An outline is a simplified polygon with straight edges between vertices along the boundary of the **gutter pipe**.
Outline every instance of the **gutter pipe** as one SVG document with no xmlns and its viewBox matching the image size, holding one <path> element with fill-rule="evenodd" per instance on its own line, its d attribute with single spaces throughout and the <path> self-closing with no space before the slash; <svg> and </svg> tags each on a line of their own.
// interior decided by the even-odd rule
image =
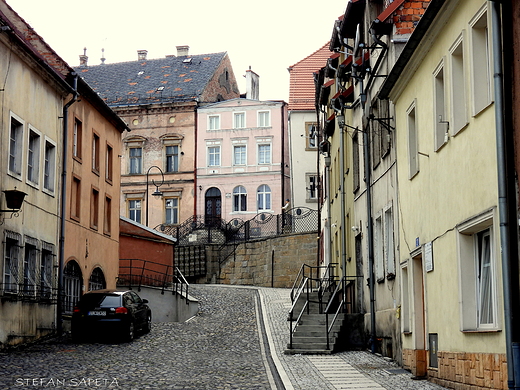
<svg viewBox="0 0 520 390">
<path fill-rule="evenodd" d="M 520 389 L 520 343 L 513 341 L 512 293 L 511 282 L 511 271 L 512 267 L 510 255 L 510 243 L 509 200 L 507 187 L 506 140 L 504 114 L 505 110 L 503 77 L 501 6 L 499 1 L 491 0 L 493 56 L 495 101 L 495 110 L 498 186 L 498 199 L 502 268 L 503 278 L 504 312 L 506 348 L 508 383 L 509 389 Z"/>
<path fill-rule="evenodd" d="M 61 335 L 63 331 L 63 320 L 62 316 L 63 312 L 63 289 L 64 285 L 63 281 L 64 261 L 65 225 L 67 182 L 66 183 L 67 173 L 68 149 L 68 108 L 77 101 L 78 97 L 77 87 L 78 81 L 78 76 L 76 72 L 70 72 L 73 77 L 73 94 L 72 99 L 63 107 L 63 164 L 61 178 L 61 195 L 60 218 L 60 229 L 59 248 L 58 259 L 59 263 L 58 268 L 58 289 L 57 312 L 57 319 L 56 319 L 58 335 Z"/>
</svg>

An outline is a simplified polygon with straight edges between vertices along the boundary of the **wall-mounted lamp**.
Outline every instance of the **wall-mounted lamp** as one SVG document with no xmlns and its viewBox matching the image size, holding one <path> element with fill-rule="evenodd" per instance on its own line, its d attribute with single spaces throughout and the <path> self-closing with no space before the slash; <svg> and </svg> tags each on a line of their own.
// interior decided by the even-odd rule
<svg viewBox="0 0 520 390">
<path fill-rule="evenodd" d="M 345 119 L 344 115 L 337 115 L 336 117 L 338 124 L 339 127 L 342 128 L 345 126 Z"/>
<path fill-rule="evenodd" d="M 6 202 L 6 206 L 8 210 L 0 210 L 0 212 L 11 212 L 15 213 L 20 211 L 24 199 L 27 194 L 21 191 L 16 190 L 16 186 L 14 190 L 4 190 L 3 193 L 5 194 Z"/>
</svg>

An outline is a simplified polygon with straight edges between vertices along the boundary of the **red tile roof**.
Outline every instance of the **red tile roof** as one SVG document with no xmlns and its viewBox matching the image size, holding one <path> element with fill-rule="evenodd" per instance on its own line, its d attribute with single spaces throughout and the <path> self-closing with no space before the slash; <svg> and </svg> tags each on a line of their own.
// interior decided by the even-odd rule
<svg viewBox="0 0 520 390">
<path fill-rule="evenodd" d="M 290 86 L 288 108 L 290 111 L 295 110 L 315 110 L 315 89 L 313 73 L 317 72 L 327 64 L 327 60 L 333 53 L 329 49 L 328 41 L 325 45 L 304 59 L 289 67 L 290 77 Z"/>
</svg>

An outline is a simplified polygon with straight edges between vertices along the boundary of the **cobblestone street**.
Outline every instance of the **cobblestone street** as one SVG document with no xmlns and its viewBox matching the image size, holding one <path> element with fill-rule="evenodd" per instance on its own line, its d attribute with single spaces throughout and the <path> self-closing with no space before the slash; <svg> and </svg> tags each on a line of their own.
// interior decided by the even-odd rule
<svg viewBox="0 0 520 390">
<path fill-rule="evenodd" d="M 73 388 L 116 388 L 128 390 L 153 389 L 239 389 L 243 390 L 268 389 L 336 389 L 333 383 L 326 378 L 319 368 L 320 359 L 298 355 L 283 355 L 287 325 L 285 320 L 287 291 L 280 289 L 235 288 L 214 286 L 193 286 L 189 293 L 200 300 L 201 306 L 200 314 L 185 323 L 155 323 L 151 333 L 141 336 L 132 342 L 118 344 L 107 341 L 96 341 L 80 344 L 73 344 L 69 337 L 51 340 L 28 347 L 0 353 L 0 389 Z M 391 374 L 394 364 L 365 352 L 346 352 L 327 357 L 354 366 L 358 371 L 380 383 L 377 388 L 398 389 L 442 389 L 427 382 L 411 381 L 409 373 Z M 265 319 L 268 324 L 263 324 L 261 319 Z"/>
</svg>

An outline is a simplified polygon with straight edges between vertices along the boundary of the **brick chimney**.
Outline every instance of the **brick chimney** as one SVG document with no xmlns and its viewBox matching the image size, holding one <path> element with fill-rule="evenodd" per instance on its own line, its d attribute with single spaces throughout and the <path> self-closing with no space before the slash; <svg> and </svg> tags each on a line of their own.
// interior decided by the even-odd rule
<svg viewBox="0 0 520 390">
<path fill-rule="evenodd" d="M 188 56 L 189 54 L 189 46 L 187 45 L 183 45 L 179 46 L 176 46 L 177 52 L 177 56 L 179 57 L 184 56 Z"/>
<path fill-rule="evenodd" d="M 138 60 L 140 61 L 147 60 L 147 55 L 148 51 L 146 50 L 139 50 L 137 51 L 138 55 Z"/>
<path fill-rule="evenodd" d="M 80 63 L 80 67 L 86 67 L 88 64 L 88 56 L 86 54 L 86 48 L 85 46 L 83 55 L 80 55 L 79 57 Z"/>
<path fill-rule="evenodd" d="M 246 98 L 248 99 L 255 100 L 259 100 L 259 75 L 254 72 L 253 72 L 250 67 L 246 72 Z"/>
</svg>

